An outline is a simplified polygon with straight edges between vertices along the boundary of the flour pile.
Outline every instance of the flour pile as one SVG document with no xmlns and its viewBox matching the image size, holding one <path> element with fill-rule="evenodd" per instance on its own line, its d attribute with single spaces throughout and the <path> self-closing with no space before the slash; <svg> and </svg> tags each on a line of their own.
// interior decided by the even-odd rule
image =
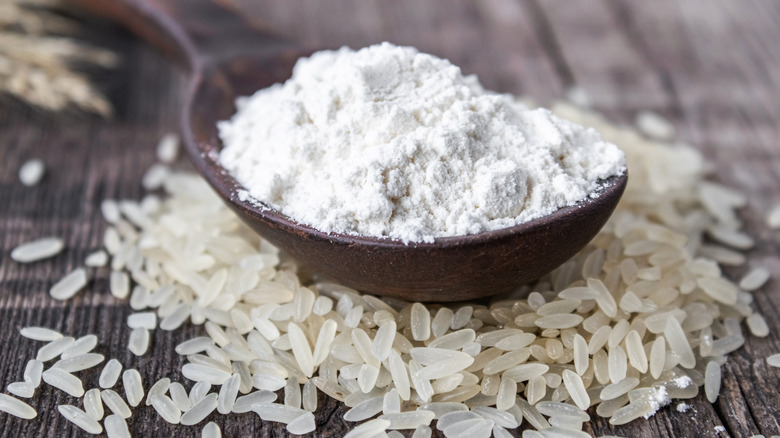
<svg viewBox="0 0 780 438">
<path fill-rule="evenodd" d="M 219 133 L 224 145 L 219 161 L 246 189 L 246 199 L 255 198 L 294 219 L 325 232 L 391 238 L 407 242 L 431 242 L 438 237 L 473 234 L 512 226 L 546 215 L 591 196 L 599 187 L 599 180 L 625 172 L 624 154 L 615 145 L 602 141 L 597 132 L 559 118 L 546 109 L 528 109 L 512 96 L 485 91 L 474 76 L 463 76 L 459 68 L 448 61 L 405 47 L 385 43 L 355 51 L 345 48 L 335 51 L 322 51 L 298 62 L 289 80 L 237 100 L 238 111 L 231 120 L 219 123 Z"/>
</svg>

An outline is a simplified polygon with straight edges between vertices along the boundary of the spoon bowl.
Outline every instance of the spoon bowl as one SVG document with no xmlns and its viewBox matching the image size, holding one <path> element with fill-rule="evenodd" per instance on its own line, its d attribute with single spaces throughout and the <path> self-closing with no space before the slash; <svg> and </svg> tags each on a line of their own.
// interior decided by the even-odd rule
<svg viewBox="0 0 780 438">
<path fill-rule="evenodd" d="M 120 22 L 162 50 L 189 70 L 191 80 L 182 115 L 182 137 L 192 162 L 230 208 L 256 232 L 299 261 L 345 285 L 366 292 L 416 301 L 455 301 L 484 297 L 513 290 L 548 273 L 578 252 L 598 233 L 617 205 L 627 183 L 627 174 L 604 180 L 599 196 L 588 198 L 575 205 L 560 209 L 549 215 L 513 227 L 472 235 L 438 238 L 432 243 L 404 243 L 395 240 L 325 233 L 295 221 L 261 203 L 241 199 L 244 189 L 219 163 L 220 142 L 216 122 L 229 119 L 236 111 L 235 100 L 288 78 L 297 59 L 311 53 L 269 34 L 264 24 L 247 20 L 227 9 L 230 3 L 213 0 L 68 0 L 84 8 Z"/>
<path fill-rule="evenodd" d="M 325 233 L 307 225 L 298 223 L 280 212 L 240 195 L 246 190 L 219 164 L 219 153 L 222 147 L 217 130 L 217 122 L 228 119 L 235 113 L 235 99 L 287 79 L 296 60 L 310 52 L 285 50 L 263 57 L 235 59 L 207 70 L 195 81 L 192 97 L 186 104 L 182 122 L 184 143 L 195 166 L 233 211 L 256 232 L 299 261 L 347 286 L 366 292 L 418 301 L 455 301 L 483 297 L 510 291 L 547 273 L 564 262 L 585 246 L 603 226 L 616 206 L 626 186 L 627 175 L 616 176 L 602 182 L 603 188 L 597 197 L 588 198 L 575 205 L 559 209 L 551 214 L 513 227 L 471 235 L 438 238 L 432 243 L 405 243 L 389 239 Z"/>
</svg>

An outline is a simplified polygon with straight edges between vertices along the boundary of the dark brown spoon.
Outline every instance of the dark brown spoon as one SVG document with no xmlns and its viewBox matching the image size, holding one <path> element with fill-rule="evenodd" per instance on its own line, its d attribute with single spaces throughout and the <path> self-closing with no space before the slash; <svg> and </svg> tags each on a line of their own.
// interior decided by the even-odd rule
<svg viewBox="0 0 780 438">
<path fill-rule="evenodd" d="M 235 99 L 287 79 L 296 60 L 307 53 L 289 42 L 270 36 L 262 25 L 245 21 L 229 9 L 231 1 L 182 0 L 70 0 L 86 8 L 119 21 L 187 66 L 191 73 L 191 84 L 182 115 L 182 136 L 192 162 L 229 206 L 254 230 L 301 262 L 349 286 L 363 291 L 417 301 L 453 301 L 483 297 L 510 291 L 547 273 L 571 257 L 593 238 L 611 215 L 627 184 L 627 174 L 610 178 L 599 196 L 559 210 L 547 216 L 514 227 L 474 235 L 440 238 L 433 243 L 405 244 L 392 240 L 325 233 L 298 223 L 276 211 L 263 209 L 239 200 L 238 193 L 242 188 L 219 164 L 217 156 L 222 146 L 217 134 L 216 122 L 232 117 Z"/>
</svg>

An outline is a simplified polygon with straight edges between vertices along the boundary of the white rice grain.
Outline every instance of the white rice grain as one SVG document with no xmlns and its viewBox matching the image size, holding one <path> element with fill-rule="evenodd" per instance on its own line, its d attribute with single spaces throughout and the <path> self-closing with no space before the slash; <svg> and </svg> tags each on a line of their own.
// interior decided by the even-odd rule
<svg viewBox="0 0 780 438">
<path fill-rule="evenodd" d="M 589 358 L 588 345 L 585 339 L 581 335 L 575 334 L 573 341 L 573 350 L 575 370 L 579 375 L 583 375 L 587 369 L 589 365 Z"/>
<path fill-rule="evenodd" d="M 132 330 L 128 342 L 128 350 L 132 352 L 135 356 L 143 356 L 148 351 L 150 339 L 150 334 L 148 329 L 138 327 Z"/>
<path fill-rule="evenodd" d="M 58 368 L 70 373 L 82 371 L 93 367 L 103 362 L 105 356 L 95 353 L 87 353 L 81 355 L 61 360 L 52 365 L 52 368 Z"/>
<path fill-rule="evenodd" d="M 377 418 L 389 421 L 390 423 L 386 428 L 396 430 L 403 429 L 415 429 L 421 425 L 429 425 L 434 417 L 434 413 L 426 410 L 419 410 L 415 411 L 411 411 L 387 414 L 383 414 Z"/>
<path fill-rule="evenodd" d="M 344 414 L 343 418 L 348 421 L 355 422 L 364 420 L 370 418 L 383 411 L 384 399 L 382 396 L 375 396 L 367 399 L 359 403 L 350 409 Z"/>
<path fill-rule="evenodd" d="M 776 205 L 770 209 L 766 216 L 766 223 L 770 229 L 780 229 L 780 205 Z"/>
<path fill-rule="evenodd" d="M 363 423 L 360 425 L 354 428 L 343 437 L 345 438 L 372 438 L 386 431 L 390 424 L 390 420 L 380 419 L 375 419 Z"/>
<path fill-rule="evenodd" d="M 106 266 L 108 262 L 108 256 L 105 251 L 101 250 L 97 250 L 87 255 L 84 261 L 85 266 L 90 267 L 97 268 Z"/>
<path fill-rule="evenodd" d="M 59 356 L 72 345 L 75 343 L 75 339 L 71 337 L 62 337 L 52 341 L 39 349 L 36 354 L 36 359 L 42 362 L 46 362 Z"/>
<path fill-rule="evenodd" d="M 396 324 L 393 320 L 379 327 L 376 334 L 371 347 L 371 352 L 378 360 L 383 361 L 389 356 L 396 333 Z M 449 328 L 449 322 L 446 327 Z"/>
<path fill-rule="evenodd" d="M 217 394 L 212 393 L 207 395 L 201 400 L 198 403 L 194 404 L 192 408 L 181 416 L 180 423 L 184 425 L 193 425 L 199 423 L 215 410 L 217 406 Z"/>
<path fill-rule="evenodd" d="M 113 224 L 120 220 L 121 216 L 118 204 L 115 200 L 111 199 L 106 199 L 101 202 L 100 208 L 103 217 L 108 223 Z"/>
<path fill-rule="evenodd" d="M 432 429 L 427 425 L 419 425 L 415 430 L 412 435 L 412 438 L 431 438 L 432 434 Z"/>
<path fill-rule="evenodd" d="M 188 394 L 182 384 L 178 382 L 174 382 L 169 385 L 168 391 L 172 400 L 176 406 L 180 411 L 185 412 L 192 408 L 192 404 Z"/>
<path fill-rule="evenodd" d="M 16 417 L 24 419 L 34 419 L 37 415 L 37 411 L 27 404 L 17 399 L 4 394 L 0 394 L 0 411 L 5 412 Z"/>
<path fill-rule="evenodd" d="M 126 397 L 129 405 L 133 407 L 138 406 L 143 399 L 144 395 L 144 390 L 142 380 L 139 372 L 134 369 L 127 369 L 122 374 L 122 379 Z"/>
<path fill-rule="evenodd" d="M 61 357 L 63 359 L 68 359 L 85 354 L 89 353 L 97 346 L 98 340 L 97 336 L 91 334 L 82 337 L 78 339 L 62 352 Z"/>
<path fill-rule="evenodd" d="M 115 385 L 122 371 L 122 366 L 120 362 L 115 359 L 110 359 L 106 364 L 101 372 L 99 379 L 99 386 L 104 389 L 111 388 Z"/>
<path fill-rule="evenodd" d="M 288 332 L 292 346 L 292 350 L 299 367 L 306 377 L 311 377 L 314 369 L 314 363 L 311 349 L 304 333 L 296 323 L 290 322 L 288 325 Z"/>
<path fill-rule="evenodd" d="M 563 371 L 562 378 L 567 390 L 575 403 L 580 409 L 585 410 L 590 406 L 590 398 L 587 392 L 587 390 L 580 376 L 574 372 L 568 369 Z"/>
<path fill-rule="evenodd" d="M 769 280 L 771 275 L 768 269 L 761 267 L 755 267 L 743 277 L 739 283 L 739 287 L 743 290 L 748 291 L 753 291 L 760 288 Z"/>
<path fill-rule="evenodd" d="M 610 384 L 604 387 L 601 391 L 599 398 L 603 401 L 616 399 L 621 396 L 628 393 L 631 390 L 638 386 L 640 382 L 638 378 L 629 377 L 619 382 Z"/>
<path fill-rule="evenodd" d="M 302 393 L 302 405 L 305 411 L 314 412 L 316 411 L 318 402 L 317 397 L 317 389 L 315 385 L 312 380 L 307 380 L 303 386 Z"/>
<path fill-rule="evenodd" d="M 13 260 L 20 263 L 30 263 L 50 258 L 60 253 L 64 248 L 64 243 L 62 239 L 55 237 L 46 237 L 21 244 L 12 250 L 10 255 Z"/>
<path fill-rule="evenodd" d="M 669 317 L 666 322 L 666 327 L 664 331 L 664 335 L 671 349 L 680 356 L 680 365 L 686 368 L 694 368 L 696 360 L 686 335 L 677 319 L 672 317 Z"/>
<path fill-rule="evenodd" d="M 752 313 L 746 320 L 746 322 L 752 335 L 759 337 L 764 337 L 768 336 L 769 332 L 769 328 L 765 320 L 761 315 L 757 313 Z"/>
<path fill-rule="evenodd" d="M 84 395 L 84 390 L 80 379 L 64 370 L 59 368 L 50 368 L 42 373 L 42 380 L 51 386 L 69 394 L 74 397 L 80 397 Z"/>
<path fill-rule="evenodd" d="M 234 374 L 224 382 L 219 392 L 217 409 L 220 414 L 227 414 L 231 412 L 234 406 L 239 389 L 240 377 L 238 374 Z M 296 381 L 295 385 L 297 385 Z"/>
<path fill-rule="evenodd" d="M 649 137 L 660 140 L 669 140 L 673 138 L 675 134 L 675 128 L 670 122 L 655 112 L 647 110 L 643 110 L 638 112 L 635 119 L 635 123 L 637 127 L 641 132 Z"/>
<path fill-rule="evenodd" d="M 89 417 L 97 421 L 102 420 L 104 415 L 103 403 L 101 397 L 99 388 L 94 388 L 89 390 L 85 393 L 83 402 L 85 411 Z"/>
<path fill-rule="evenodd" d="M 110 389 L 105 389 L 101 391 L 101 397 L 105 405 L 112 413 L 117 415 L 124 419 L 130 418 L 132 414 L 130 409 L 127 404 L 118 393 Z"/>
<path fill-rule="evenodd" d="M 156 412 L 167 422 L 173 424 L 177 424 L 180 422 L 182 415 L 170 398 L 164 395 L 154 395 L 151 399 L 151 403 Z"/>
<path fill-rule="evenodd" d="M 431 323 L 430 314 L 427 308 L 423 305 L 419 303 L 414 303 L 411 308 L 411 330 L 413 339 L 417 341 L 425 341 L 431 336 Z"/>
<path fill-rule="evenodd" d="M 154 330 L 157 325 L 157 315 L 153 312 L 137 312 L 139 313 L 134 313 L 128 316 L 127 320 L 127 324 L 129 328 L 136 329 L 141 328 L 149 330 Z"/>
<path fill-rule="evenodd" d="M 719 364 L 714 361 L 709 361 L 706 367 L 704 381 L 705 393 L 707 398 L 710 403 L 714 403 L 718 397 L 721 385 L 721 369 Z"/>
<path fill-rule="evenodd" d="M 105 430 L 108 438 L 132 438 L 128 428 L 127 424 L 121 416 L 114 414 L 107 416 L 104 422 Z"/>
<path fill-rule="evenodd" d="M 647 372 L 648 366 L 648 361 L 640 335 L 636 330 L 631 330 L 628 334 L 625 339 L 626 350 L 629 361 L 632 367 L 639 371 L 641 374 Z"/>
<path fill-rule="evenodd" d="M 31 398 L 34 394 L 36 387 L 30 382 L 11 382 L 7 387 L 8 392 L 18 397 L 27 398 Z"/>
<path fill-rule="evenodd" d="M 150 407 L 152 398 L 156 395 L 162 395 L 166 394 L 169 390 L 171 383 L 170 378 L 162 378 L 152 385 L 152 387 L 147 391 L 146 396 L 146 400 L 145 405 Z"/>
<path fill-rule="evenodd" d="M 110 291 L 113 296 L 119 299 L 125 299 L 129 295 L 130 289 L 129 277 L 126 273 L 119 271 L 112 271 L 110 275 Z"/>
<path fill-rule="evenodd" d="M 86 271 L 82 268 L 78 268 L 65 276 L 51 287 L 50 291 L 50 295 L 57 300 L 66 300 L 71 298 L 83 288 L 87 285 L 87 278 Z"/>
<path fill-rule="evenodd" d="M 186 303 L 182 303 L 177 305 L 175 309 L 161 320 L 159 325 L 160 329 L 168 331 L 173 330 L 181 326 L 186 320 L 190 315 L 190 306 Z"/>
<path fill-rule="evenodd" d="M 178 155 L 180 145 L 180 141 L 177 134 L 173 133 L 166 133 L 159 141 L 156 148 L 156 156 L 159 161 L 163 163 L 169 164 L 175 161 Z"/>
<path fill-rule="evenodd" d="M 39 341 L 53 341 L 59 339 L 63 337 L 63 335 L 57 331 L 46 328 L 40 327 L 25 327 L 20 330 L 20 335 L 26 338 Z"/>
<path fill-rule="evenodd" d="M 75 406 L 69 405 L 59 405 L 58 410 L 62 416 L 83 430 L 91 434 L 99 434 L 103 432 L 103 429 L 98 422 L 83 411 Z"/>
<path fill-rule="evenodd" d="M 251 412 L 253 404 L 271 403 L 276 400 L 277 396 L 273 392 L 260 390 L 241 397 L 237 398 L 232 410 L 235 413 L 242 413 Z"/>
<path fill-rule="evenodd" d="M 44 177 L 46 169 L 44 162 L 39 159 L 31 159 L 27 161 L 20 167 L 18 175 L 20 182 L 27 187 L 31 187 L 37 185 Z"/>
<path fill-rule="evenodd" d="M 149 168 L 143 176 L 141 182 L 145 190 L 155 190 L 161 187 L 170 174 L 170 169 L 165 164 L 155 163 Z"/>
</svg>

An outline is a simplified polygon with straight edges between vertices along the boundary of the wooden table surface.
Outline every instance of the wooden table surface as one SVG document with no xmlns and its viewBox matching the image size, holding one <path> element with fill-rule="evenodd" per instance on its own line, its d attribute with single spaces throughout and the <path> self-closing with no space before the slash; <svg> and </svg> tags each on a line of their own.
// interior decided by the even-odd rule
<svg viewBox="0 0 780 438">
<path fill-rule="evenodd" d="M 750 194 L 749 204 L 741 215 L 758 246 L 749 253 L 749 263 L 765 265 L 780 279 L 780 233 L 768 230 L 763 218 L 769 207 L 780 202 L 780 1 L 582 1 L 494 0 L 479 2 L 451 2 L 412 0 L 389 2 L 359 0 L 303 1 L 242 0 L 248 16 L 271 22 L 276 31 L 305 45 L 334 48 L 345 44 L 356 48 L 385 40 L 414 46 L 453 61 L 469 73 L 477 73 L 487 88 L 532 96 L 542 102 L 562 97 L 569 86 L 578 85 L 588 92 L 595 107 L 617 122 L 630 122 L 639 109 L 652 109 L 668 117 L 677 127 L 679 140 L 694 145 L 713 163 L 715 179 Z M 117 51 L 124 61 L 119 69 L 96 79 L 108 92 L 118 112 L 111 122 L 74 113 L 48 115 L 5 99 L 0 105 L 0 385 L 20 380 L 26 362 L 41 344 L 17 336 L 20 328 L 31 325 L 48 326 L 73 336 L 98 333 L 102 352 L 140 370 L 147 384 L 165 376 L 184 381 L 178 370 L 182 364 L 172 347 L 199 331 L 192 327 L 174 332 L 154 331 L 152 354 L 136 359 L 123 346 L 130 331 L 124 323 L 130 307 L 108 295 L 107 269 L 91 270 L 89 288 L 67 303 L 50 299 L 47 289 L 65 273 L 81 265 L 86 254 L 100 246 L 104 226 L 98 210 L 103 198 L 139 198 L 141 176 L 154 161 L 154 145 L 161 134 L 175 129 L 187 77 L 154 50 L 117 27 L 89 18 L 85 38 Z M 755 305 L 766 318 L 773 333 L 762 339 L 748 337 L 746 346 L 731 355 L 723 370 L 723 386 L 719 399 L 711 406 L 700 393 L 688 413 L 677 413 L 673 404 L 649 419 L 614 428 L 595 415 L 585 429 L 594 435 L 712 437 L 780 434 L 780 370 L 768 367 L 763 358 L 780 350 L 780 280 L 774 280 L 756 294 Z M 0 413 L 0 436 L 84 436 L 58 414 L 55 406 L 76 400 L 44 385 L 30 402 L 40 414 L 31 422 Z M 19 243 L 49 234 L 64 237 L 68 249 L 49 261 L 24 265 L 13 262 L 8 253 Z M 286 436 L 280 424 L 263 423 L 253 414 L 226 417 L 212 414 L 226 436 Z M 136 436 L 197 436 L 199 428 L 168 425 L 150 408 L 136 410 L 129 427 Z M 349 425 L 341 419 L 346 408 L 321 396 L 318 423 L 320 436 L 342 436 Z M 18 167 L 29 158 L 43 158 L 50 170 L 38 187 L 24 188 L 17 180 Z M 83 373 L 88 387 L 96 384 L 99 369 Z M 735 269 L 728 272 L 736 278 L 746 270 Z"/>
</svg>

